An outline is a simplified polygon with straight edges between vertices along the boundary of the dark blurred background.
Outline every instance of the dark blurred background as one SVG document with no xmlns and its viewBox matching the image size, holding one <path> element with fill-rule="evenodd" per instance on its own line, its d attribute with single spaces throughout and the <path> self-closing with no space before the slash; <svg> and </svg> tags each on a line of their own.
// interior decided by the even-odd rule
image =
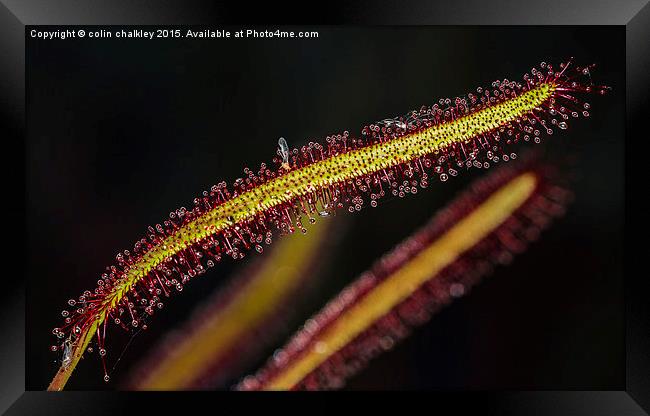
<svg viewBox="0 0 650 416">
<path fill-rule="evenodd" d="M 371 362 L 367 369 L 349 381 L 348 389 L 484 389 L 621 390 L 624 386 L 624 337 L 622 262 L 624 135 L 624 29 L 620 27 L 478 27 L 288 28 L 320 31 L 318 39 L 156 39 L 152 40 L 94 39 L 27 40 L 27 217 L 28 223 L 27 390 L 44 390 L 58 368 L 58 354 L 50 353 L 51 329 L 62 322 L 60 313 L 68 300 L 91 288 L 118 251 L 130 248 L 148 226 L 163 220 L 173 208 L 190 205 L 193 198 L 218 181 L 239 178 L 244 166 L 257 167 L 261 161 L 271 162 L 280 135 L 293 147 L 345 130 L 356 134 L 363 125 L 467 92 L 505 77 L 517 80 L 541 60 L 557 64 L 573 55 L 580 64 L 597 63 L 593 78 L 614 88 L 607 97 L 590 97 L 592 118 L 573 122 L 568 130 L 543 141 L 558 158 L 575 154 L 576 200 L 567 214 L 507 268 L 502 267 L 465 297 L 452 304 L 390 352 Z M 305 312 L 307 317 L 390 248 L 418 228 L 480 172 L 471 171 L 408 198 L 382 201 L 378 208 L 348 215 L 348 226 L 339 241 L 336 258 Z M 239 265 L 224 261 L 214 271 L 192 283 L 151 321 L 148 332 L 134 338 L 113 371 L 110 385 L 103 382 L 100 360 L 94 355 L 78 364 L 67 389 L 114 389 L 139 357 L 167 330 L 186 319 L 196 302 L 222 284 Z M 110 367 L 130 338 L 114 327 L 108 340 L 115 353 Z"/>
</svg>

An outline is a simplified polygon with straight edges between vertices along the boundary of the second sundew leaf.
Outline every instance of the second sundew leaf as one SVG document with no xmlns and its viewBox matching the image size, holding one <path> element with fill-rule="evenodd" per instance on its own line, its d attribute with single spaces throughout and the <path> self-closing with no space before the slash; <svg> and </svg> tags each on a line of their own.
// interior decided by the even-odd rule
<svg viewBox="0 0 650 416">
<path fill-rule="evenodd" d="M 346 288 L 305 324 L 285 346 L 274 354 L 257 374 L 244 378 L 237 388 L 243 390 L 312 390 L 341 388 L 346 380 L 362 368 L 374 356 L 393 347 L 395 343 L 409 334 L 412 328 L 427 322 L 434 313 L 453 299 L 462 296 L 488 272 L 494 264 L 508 263 L 514 255 L 524 250 L 528 242 L 537 238 L 553 217 L 563 214 L 565 205 L 571 200 L 571 193 L 561 185 L 550 171 L 549 166 L 525 163 L 519 167 L 505 166 L 473 184 L 470 189 L 438 213 L 426 226 L 404 241 Z"/>
</svg>

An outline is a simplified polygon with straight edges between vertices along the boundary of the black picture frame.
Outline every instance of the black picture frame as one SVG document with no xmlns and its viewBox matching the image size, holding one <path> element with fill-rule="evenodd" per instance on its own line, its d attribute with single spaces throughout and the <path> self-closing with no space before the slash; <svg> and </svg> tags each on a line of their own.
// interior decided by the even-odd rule
<svg viewBox="0 0 650 416">
<path fill-rule="evenodd" d="M 338 394 L 325 398 L 322 394 L 293 396 L 262 394 L 257 395 L 193 393 L 68 392 L 58 393 L 25 391 L 24 281 L 9 278 L 1 292 L 0 332 L 4 342 L 0 343 L 0 355 L 2 379 L 0 383 L 0 410 L 12 414 L 89 414 L 134 413 L 138 411 L 196 411 L 200 403 L 206 411 L 244 412 L 261 405 L 281 411 L 287 407 L 280 400 L 292 401 L 291 410 L 310 412 L 315 400 L 323 410 L 337 410 L 344 402 L 360 400 L 368 410 L 393 405 L 396 411 L 406 401 L 408 408 L 467 413 L 526 415 L 643 415 L 650 410 L 650 309 L 646 300 L 647 279 L 640 269 L 643 260 L 631 245 L 632 214 L 630 201 L 632 169 L 644 156 L 644 117 L 648 112 L 650 61 L 647 45 L 650 38 L 650 7 L 646 0 L 608 1 L 518 1 L 504 0 L 485 2 L 470 0 L 453 2 L 399 1 L 306 4 L 291 17 L 286 12 L 290 5 L 225 5 L 205 1 L 163 2 L 140 1 L 120 2 L 84 1 L 2 0 L 0 6 L 0 124 L 5 145 L 5 161 L 23 162 L 25 129 L 25 27 L 29 25 L 191 24 L 237 23 L 244 20 L 256 24 L 262 16 L 278 24 L 295 22 L 321 24 L 376 25 L 609 25 L 624 26 L 626 33 L 626 91 L 627 109 L 625 202 L 626 385 L 623 391 L 556 391 L 414 392 L 398 399 L 392 395 Z M 24 201 L 24 180 L 14 172 L 27 173 L 22 166 L 8 168 L 5 184 L 15 201 Z M 6 218 L 23 219 L 24 207 L 17 203 L 5 204 Z M 13 236 L 23 235 L 25 221 L 11 220 L 9 225 L 19 227 Z M 417 407 L 411 407 L 412 400 L 418 400 Z"/>
</svg>

